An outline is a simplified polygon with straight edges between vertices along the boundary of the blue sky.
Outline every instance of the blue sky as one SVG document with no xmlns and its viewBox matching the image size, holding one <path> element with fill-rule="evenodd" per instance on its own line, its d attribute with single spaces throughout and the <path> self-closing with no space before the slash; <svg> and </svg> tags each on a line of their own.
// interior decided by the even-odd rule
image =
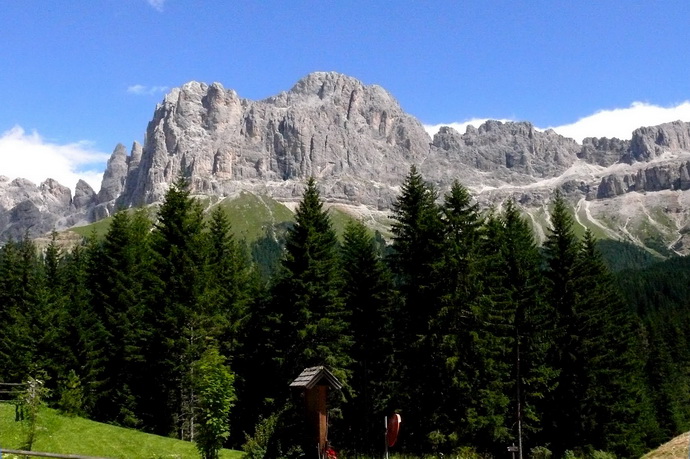
<svg viewBox="0 0 690 459">
<path fill-rule="evenodd" d="M 106 158 L 118 142 L 142 141 L 147 124 L 165 92 L 190 80 L 217 81 L 246 98 L 260 99 L 290 88 L 300 78 L 313 71 L 337 71 L 388 89 L 407 111 L 429 126 L 489 118 L 531 121 L 540 128 L 552 127 L 579 140 L 584 135 L 629 137 L 630 127 L 690 117 L 690 1 L 456 1 L 288 1 L 142 0 L 27 0 L 0 2 L 0 102 L 0 175 L 21 175 L 37 182 L 52 176 L 71 188 L 82 175 L 97 188 Z"/>
</svg>

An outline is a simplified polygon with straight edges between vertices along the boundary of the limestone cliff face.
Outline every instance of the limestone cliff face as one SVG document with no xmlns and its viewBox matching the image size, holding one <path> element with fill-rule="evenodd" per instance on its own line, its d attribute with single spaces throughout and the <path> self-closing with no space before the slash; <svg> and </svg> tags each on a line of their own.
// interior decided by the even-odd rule
<svg viewBox="0 0 690 459">
<path fill-rule="evenodd" d="M 664 190 L 690 190 L 690 160 L 684 161 L 674 161 L 651 165 L 634 171 L 610 174 L 602 178 L 598 188 L 597 198 L 604 199 L 631 192 L 652 192 Z"/>
<path fill-rule="evenodd" d="M 131 157 L 121 203 L 127 206 L 152 203 L 160 200 L 170 184 L 181 174 L 190 178 L 195 192 L 221 195 L 252 186 L 267 187 L 278 197 L 288 198 L 301 196 L 302 186 L 297 183 L 312 175 L 328 187 L 331 198 L 374 205 L 391 199 L 390 193 L 380 193 L 357 185 L 370 182 L 395 183 L 404 175 L 410 164 L 420 162 L 428 153 L 430 140 L 419 121 L 404 112 L 390 94 L 378 86 L 365 86 L 356 79 L 335 73 L 314 73 L 301 80 L 290 90 L 262 101 L 242 100 L 234 91 L 224 89 L 218 82 L 211 85 L 192 82 L 172 91 L 157 108 L 147 130 L 146 139 L 140 158 Z"/>
<path fill-rule="evenodd" d="M 625 140 L 602 138 L 590 138 L 583 139 L 582 147 L 577 156 L 589 163 L 607 167 L 619 162 L 628 152 L 630 148 L 630 141 Z"/>
<path fill-rule="evenodd" d="M 657 126 L 647 127 L 641 127 L 633 132 L 628 153 L 624 156 L 623 160 L 630 163 L 636 161 L 648 161 L 661 155 L 666 152 L 676 153 L 684 151 L 690 151 L 690 123 L 679 121 L 662 124 Z"/>
<path fill-rule="evenodd" d="M 498 186 L 509 183 L 516 184 L 525 184 L 560 175 L 576 161 L 580 147 L 574 140 L 561 136 L 550 130 L 545 132 L 538 131 L 529 122 L 512 122 L 504 123 L 492 120 L 486 122 L 477 128 L 469 126 L 463 135 L 452 128 L 443 126 L 434 137 L 432 150 L 423 167 L 424 173 L 443 186 L 450 179 L 455 178 L 468 185 L 483 185 Z"/>
<path fill-rule="evenodd" d="M 325 201 L 362 206 L 386 212 L 398 195 L 400 185 L 413 163 L 442 192 L 456 180 L 468 187 L 482 206 L 498 206 L 509 197 L 516 200 L 538 228 L 544 221 L 544 209 L 558 188 L 576 207 L 575 217 L 588 220 L 611 237 L 623 236 L 644 245 L 645 240 L 635 240 L 634 221 L 644 234 L 656 227 L 662 234 L 656 239 L 690 253 L 690 240 L 679 244 L 676 239 L 690 228 L 690 211 L 677 211 L 690 201 L 690 123 L 676 122 L 635 130 L 630 140 L 587 138 L 581 145 L 552 131 L 537 130 L 531 123 L 490 121 L 461 133 L 447 126 L 430 138 L 418 120 L 404 112 L 396 100 L 382 88 L 336 73 L 320 72 L 307 75 L 289 90 L 261 101 L 246 100 L 220 85 L 191 82 L 172 90 L 156 108 L 142 146 L 136 141 L 128 152 L 123 145 L 116 146 L 105 170 L 101 187 L 97 194 L 84 181 L 77 184 L 73 197 L 67 188 L 50 179 L 38 185 L 25 180 L 0 178 L 0 240 L 23 236 L 28 227 L 32 236 L 109 217 L 117 208 L 159 203 L 173 181 L 181 175 L 191 180 L 194 195 L 229 196 L 243 190 L 265 194 L 286 202 L 300 199 L 306 177 L 315 176 Z"/>
<path fill-rule="evenodd" d="M 55 229 L 62 229 L 80 222 L 88 221 L 89 204 L 87 196 L 95 196 L 93 190 L 84 182 L 80 182 L 78 189 L 78 202 L 73 201 L 70 189 L 49 178 L 38 185 L 28 180 L 19 178 L 11 181 L 6 177 L 0 176 L 0 240 L 4 241 L 10 238 L 20 239 L 29 231 L 29 236 L 35 236 L 47 233 Z"/>
</svg>

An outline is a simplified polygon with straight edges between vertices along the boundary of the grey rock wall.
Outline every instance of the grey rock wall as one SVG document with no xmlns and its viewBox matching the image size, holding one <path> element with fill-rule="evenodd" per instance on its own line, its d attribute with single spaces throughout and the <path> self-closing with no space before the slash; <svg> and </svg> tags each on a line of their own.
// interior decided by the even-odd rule
<svg viewBox="0 0 690 459">
<path fill-rule="evenodd" d="M 471 188 L 481 205 L 497 205 L 510 196 L 526 208 L 544 208 L 557 188 L 575 203 L 586 198 L 588 211 L 606 213 L 607 200 L 620 200 L 630 193 L 654 193 L 690 190 L 690 123 L 676 122 L 635 130 L 630 140 L 586 138 L 581 145 L 550 130 L 540 131 L 530 123 L 489 121 L 477 127 L 469 126 L 463 134 L 447 126 L 430 138 L 419 121 L 403 111 L 397 101 L 384 89 L 334 72 L 316 72 L 300 80 L 289 90 L 260 101 L 247 100 L 219 84 L 191 82 L 172 90 L 155 109 L 142 146 L 135 141 L 128 153 L 122 144 L 116 146 L 104 172 L 100 190 L 96 193 L 84 182 L 78 182 L 72 197 L 70 190 L 51 179 L 37 185 L 25 180 L 0 177 L 0 240 L 23 235 L 28 228 L 35 235 L 108 217 L 118 208 L 159 203 L 171 183 L 182 174 L 190 180 L 195 194 L 225 196 L 244 190 L 267 194 L 281 200 L 299 200 L 306 177 L 315 176 L 325 200 L 388 210 L 398 194 L 400 185 L 413 163 L 442 193 L 456 180 Z"/>
</svg>

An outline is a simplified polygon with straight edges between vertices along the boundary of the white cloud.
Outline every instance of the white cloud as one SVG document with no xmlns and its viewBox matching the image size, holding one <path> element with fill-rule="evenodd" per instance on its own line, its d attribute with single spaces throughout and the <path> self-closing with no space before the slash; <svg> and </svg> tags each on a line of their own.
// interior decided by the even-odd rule
<svg viewBox="0 0 690 459">
<path fill-rule="evenodd" d="M 165 92 L 169 89 L 167 86 L 146 86 L 137 84 L 128 87 L 126 91 L 131 94 L 140 95 L 152 95 Z"/>
<path fill-rule="evenodd" d="M 634 130 L 643 126 L 653 126 L 678 120 L 685 121 L 690 121 L 690 101 L 686 101 L 675 106 L 669 107 L 662 107 L 641 102 L 633 102 L 630 107 L 599 111 L 570 124 L 554 127 L 552 129 L 563 136 L 570 137 L 580 142 L 586 137 L 615 137 L 621 139 L 630 139 Z"/>
<path fill-rule="evenodd" d="M 37 132 L 27 133 L 19 126 L 16 126 L 0 135 L 0 174 L 13 179 L 19 177 L 27 179 L 38 185 L 48 178 L 52 178 L 73 190 L 79 179 L 83 179 L 97 192 L 100 187 L 105 164 L 110 155 L 93 149 L 88 142 L 83 141 L 62 145 L 49 142 L 42 138 Z"/>
<path fill-rule="evenodd" d="M 163 11 L 164 3 L 165 5 L 165 0 L 147 0 L 147 3 L 155 9 L 161 12 Z"/>
<path fill-rule="evenodd" d="M 569 124 L 544 128 L 536 128 L 540 130 L 551 129 L 564 136 L 572 138 L 580 142 L 587 137 L 603 137 L 625 139 L 630 139 L 634 130 L 643 126 L 653 126 L 678 120 L 690 122 L 690 101 L 686 101 L 671 107 L 663 107 L 641 102 L 633 102 L 630 107 L 602 110 Z M 424 125 L 425 130 L 433 137 L 441 126 L 451 126 L 463 134 L 468 124 L 477 127 L 488 119 L 482 118 L 477 118 L 466 121 L 432 125 Z M 512 120 L 501 119 L 503 122 Z"/>
</svg>

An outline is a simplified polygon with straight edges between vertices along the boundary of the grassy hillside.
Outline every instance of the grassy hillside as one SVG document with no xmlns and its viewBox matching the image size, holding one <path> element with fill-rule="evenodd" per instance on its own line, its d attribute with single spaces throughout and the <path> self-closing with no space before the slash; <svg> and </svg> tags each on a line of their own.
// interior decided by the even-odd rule
<svg viewBox="0 0 690 459">
<path fill-rule="evenodd" d="M 236 238 L 245 240 L 251 243 L 264 236 L 268 226 L 276 226 L 282 223 L 294 221 L 294 215 L 290 209 L 271 198 L 242 191 L 238 197 L 225 199 L 218 204 L 227 214 L 232 226 L 232 230 Z"/>
<path fill-rule="evenodd" d="M 88 237 L 94 234 L 99 238 L 105 236 L 108 230 L 112 220 L 112 217 L 106 217 L 106 218 L 85 226 L 74 227 L 70 230 L 84 237 Z"/>
<path fill-rule="evenodd" d="M 642 459 L 677 459 L 688 458 L 690 435 L 690 433 L 685 433 L 660 446 L 660 447 L 642 456 Z"/>
<path fill-rule="evenodd" d="M 44 408 L 39 419 L 39 429 L 33 450 L 67 454 L 77 454 L 113 458 L 143 459 L 166 458 L 196 458 L 200 457 L 193 443 L 144 433 L 135 430 L 112 426 L 76 417 L 66 417 L 51 409 Z M 14 406 L 0 402 L 0 447 L 18 450 L 22 443 L 23 433 L 21 422 L 15 422 Z M 238 451 L 224 450 L 220 454 L 221 459 L 239 459 L 243 453 Z"/>
</svg>

